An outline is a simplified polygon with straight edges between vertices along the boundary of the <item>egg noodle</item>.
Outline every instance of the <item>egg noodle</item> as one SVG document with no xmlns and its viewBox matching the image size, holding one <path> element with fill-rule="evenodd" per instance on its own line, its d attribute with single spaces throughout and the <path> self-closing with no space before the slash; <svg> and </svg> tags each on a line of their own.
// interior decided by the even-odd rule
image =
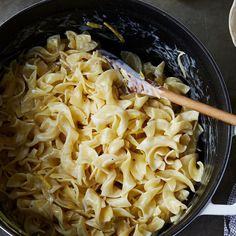
<svg viewBox="0 0 236 236">
<path fill-rule="evenodd" d="M 198 161 L 196 150 L 197 141 L 202 129 L 198 122 L 198 112 L 175 105 L 165 99 L 159 99 L 137 94 L 121 95 L 118 90 L 122 82 L 122 76 L 120 72 L 111 68 L 108 62 L 95 50 L 97 43 L 87 34 L 77 34 L 71 31 L 66 31 L 67 39 L 61 39 L 59 35 L 49 37 L 45 47 L 35 47 L 23 54 L 16 60 L 11 62 L 0 82 L 0 180 L 0 204 L 8 218 L 14 220 L 28 235 L 66 235 L 70 236 L 101 235 L 149 235 L 159 230 L 167 223 L 175 222 L 187 209 L 186 202 L 190 193 L 195 191 L 194 184 L 201 181 L 204 169 L 202 162 Z M 153 79 L 167 88 L 177 93 L 186 94 L 190 88 L 174 77 L 165 77 L 163 73 L 164 63 L 156 67 L 150 63 L 142 64 L 142 73 L 146 78 Z"/>
</svg>

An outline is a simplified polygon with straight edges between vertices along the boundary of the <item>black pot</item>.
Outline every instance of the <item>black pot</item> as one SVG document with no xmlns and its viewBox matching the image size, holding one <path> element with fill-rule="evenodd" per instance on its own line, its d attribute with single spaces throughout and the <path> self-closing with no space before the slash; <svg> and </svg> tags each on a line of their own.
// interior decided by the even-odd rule
<svg viewBox="0 0 236 236">
<path fill-rule="evenodd" d="M 101 42 L 102 47 L 116 54 L 121 50 L 125 49 L 136 53 L 145 61 L 151 61 L 156 65 L 162 60 L 167 61 L 168 73 L 178 77 L 183 77 L 177 63 L 178 50 L 184 51 L 186 54 L 183 58 L 183 63 L 187 71 L 187 79 L 184 81 L 191 86 L 190 96 L 193 98 L 226 111 L 231 112 L 230 102 L 227 90 L 224 81 L 216 64 L 204 46 L 182 25 L 170 16 L 156 8 L 135 0 L 118 0 L 114 1 L 106 0 L 88 0 L 84 1 L 64 0 L 46 0 L 23 11 L 10 19 L 0 27 L 0 72 L 3 68 L 3 65 L 16 56 L 23 50 L 39 44 L 44 45 L 47 37 L 51 35 L 60 33 L 61 35 L 67 30 L 73 30 L 77 32 L 88 30 L 95 38 Z M 196 218 L 209 202 L 217 187 L 223 175 L 229 156 L 233 132 L 233 127 L 207 117 L 201 116 L 200 121 L 204 128 L 204 133 L 201 138 L 199 145 L 202 150 L 200 157 L 205 165 L 205 172 L 202 183 L 198 186 L 197 191 L 191 198 L 187 205 L 192 206 L 177 223 L 173 225 L 166 225 L 164 229 L 159 233 L 162 235 L 174 235 L 180 231 Z M 120 43 L 110 31 L 105 32 L 97 30 L 92 30 L 84 25 L 88 21 L 100 22 L 106 21 L 117 27 L 126 40 L 125 44 Z M 6 232 L 13 235 L 18 235 L 23 234 L 13 225 L 1 216 L 0 226 Z"/>
</svg>

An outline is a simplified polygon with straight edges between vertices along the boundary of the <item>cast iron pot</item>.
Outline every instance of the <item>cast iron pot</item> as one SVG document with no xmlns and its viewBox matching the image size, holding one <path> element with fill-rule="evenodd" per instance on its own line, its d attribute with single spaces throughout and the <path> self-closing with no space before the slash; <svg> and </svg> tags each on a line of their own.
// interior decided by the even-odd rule
<svg viewBox="0 0 236 236">
<path fill-rule="evenodd" d="M 77 32 L 88 30 L 95 39 L 99 40 L 103 48 L 117 54 L 122 50 L 128 50 L 136 53 L 145 61 L 150 61 L 156 65 L 163 60 L 167 63 L 166 73 L 184 79 L 191 87 L 190 97 L 227 111 L 231 113 L 230 99 L 224 81 L 216 64 L 204 46 L 182 25 L 170 16 L 158 9 L 136 0 L 85 0 L 47 0 L 28 8 L 11 18 L 0 27 L 0 71 L 3 71 L 3 65 L 6 64 L 24 50 L 36 45 L 44 45 L 47 37 L 56 34 L 64 35 L 65 30 L 73 30 Z M 205 171 L 202 183 L 197 186 L 197 192 L 190 197 L 188 204 L 191 208 L 174 224 L 166 225 L 158 234 L 163 235 L 175 235 L 201 214 L 236 214 L 236 206 L 221 206 L 212 204 L 211 199 L 223 175 L 229 156 L 231 146 L 232 136 L 236 133 L 233 127 L 201 115 L 200 121 L 205 131 L 199 142 L 201 150 L 200 157 L 205 165 Z M 84 25 L 88 21 L 100 23 L 105 21 L 115 26 L 124 36 L 126 43 L 122 44 L 110 31 L 90 29 Z M 10 235 L 20 235 L 23 233 L 14 224 L 6 219 L 1 212 L 0 228 Z M 177 58 L 179 51 L 183 51 L 187 54 L 182 57 L 182 62 L 187 72 L 187 79 L 182 78 L 182 73 L 177 63 Z"/>
</svg>

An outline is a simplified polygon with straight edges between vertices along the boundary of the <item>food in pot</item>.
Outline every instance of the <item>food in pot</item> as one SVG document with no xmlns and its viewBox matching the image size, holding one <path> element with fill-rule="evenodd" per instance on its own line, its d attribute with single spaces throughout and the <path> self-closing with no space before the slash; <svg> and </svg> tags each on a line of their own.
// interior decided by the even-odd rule
<svg viewBox="0 0 236 236">
<path fill-rule="evenodd" d="M 197 141 L 202 129 L 198 122 L 198 112 L 177 106 L 165 99 L 159 99 L 137 94 L 124 95 L 119 93 L 119 87 L 123 82 L 122 74 L 117 70 L 112 69 L 108 62 L 96 51 L 97 43 L 87 34 L 77 34 L 71 31 L 66 31 L 66 39 L 61 39 L 59 35 L 49 37 L 45 47 L 34 47 L 11 62 L 0 82 L 1 95 L 0 100 L 0 148 L 1 152 L 0 163 L 0 203 L 6 215 L 31 235 L 148 235 L 161 229 L 166 223 L 176 221 L 187 209 L 187 201 L 190 193 L 195 191 L 195 183 L 200 182 L 204 171 L 203 163 L 198 160 Z M 164 63 L 154 67 L 150 62 L 141 65 L 141 72 L 144 77 L 155 80 L 163 86 L 185 95 L 189 89 L 179 78 L 164 76 Z M 133 55 L 126 52 L 122 54 L 129 58 Z"/>
</svg>

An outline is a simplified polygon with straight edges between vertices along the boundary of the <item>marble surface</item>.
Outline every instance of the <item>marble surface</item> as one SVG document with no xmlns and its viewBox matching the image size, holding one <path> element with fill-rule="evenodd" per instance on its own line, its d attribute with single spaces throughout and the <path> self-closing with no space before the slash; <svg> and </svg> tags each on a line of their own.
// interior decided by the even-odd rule
<svg viewBox="0 0 236 236">
<path fill-rule="evenodd" d="M 236 50 L 231 41 L 228 29 L 228 13 L 233 0 L 150 0 L 144 0 L 148 3 L 158 7 L 176 18 L 191 30 L 203 43 L 207 47 L 219 66 L 225 80 L 230 96 L 234 113 L 236 113 Z M 178 236 L 186 236 L 190 235 L 195 236 L 219 236 L 223 235 L 223 217 L 219 216 L 202 216 L 197 219 L 183 231 Z M 235 182 L 236 184 L 236 147 L 234 139 L 229 163 L 223 179 L 213 199 L 214 202 L 220 204 L 226 203 L 232 187 Z M 0 24 L 22 9 L 32 4 L 39 2 L 39 0 L 0 0 Z M 5 235 L 0 232 L 0 236 Z"/>
</svg>

